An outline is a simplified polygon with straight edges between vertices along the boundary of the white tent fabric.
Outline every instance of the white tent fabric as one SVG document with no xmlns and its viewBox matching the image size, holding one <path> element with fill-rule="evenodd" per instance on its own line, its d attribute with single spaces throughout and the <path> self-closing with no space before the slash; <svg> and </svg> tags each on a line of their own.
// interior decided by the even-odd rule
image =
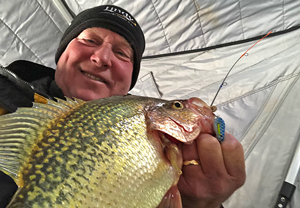
<svg viewBox="0 0 300 208">
<path fill-rule="evenodd" d="M 136 86 L 130 93 L 168 99 L 180 99 L 192 97 L 198 97 L 210 104 L 223 79 L 236 60 L 261 37 L 272 30 L 272 34 L 255 45 L 237 64 L 229 75 L 214 104 L 219 108 L 217 112 L 225 121 L 228 129 L 244 146 L 247 174 L 247 180 L 244 186 L 237 191 L 224 203 L 224 207 L 274 207 L 282 182 L 285 177 L 300 134 L 300 97 L 299 93 L 300 89 L 300 20 L 299 16 L 300 8 L 300 0 L 275 0 L 259 1 L 255 0 L 245 1 L 240 0 L 216 1 L 195 0 L 189 1 L 174 0 L 170 1 L 140 0 L 131 1 L 127 0 L 64 0 L 69 8 L 76 14 L 84 9 L 103 4 L 113 4 L 124 8 L 134 15 L 144 31 L 146 39 L 146 48 L 142 62 L 140 75 Z M 5 66 L 17 59 L 29 60 L 55 68 L 54 56 L 59 40 L 68 24 L 63 8 L 56 1 L 42 0 L 18 0 L 10 1 L 0 0 L 0 64 Z M 290 207 L 300 207 L 300 177 L 298 173 L 297 187 Z"/>
</svg>

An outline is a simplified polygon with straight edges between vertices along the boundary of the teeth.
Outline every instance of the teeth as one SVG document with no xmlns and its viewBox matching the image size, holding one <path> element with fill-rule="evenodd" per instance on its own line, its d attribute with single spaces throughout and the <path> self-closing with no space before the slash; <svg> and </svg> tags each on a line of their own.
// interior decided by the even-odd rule
<svg viewBox="0 0 300 208">
<path fill-rule="evenodd" d="M 95 77 L 95 76 L 85 72 L 83 72 L 84 75 L 96 81 L 98 81 L 105 82 L 105 81 L 97 77 Z"/>
</svg>

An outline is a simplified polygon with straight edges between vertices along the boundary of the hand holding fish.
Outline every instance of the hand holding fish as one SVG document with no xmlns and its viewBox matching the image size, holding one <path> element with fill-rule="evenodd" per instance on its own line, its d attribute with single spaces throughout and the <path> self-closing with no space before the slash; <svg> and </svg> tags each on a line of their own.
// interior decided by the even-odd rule
<svg viewBox="0 0 300 208">
<path fill-rule="evenodd" d="M 182 168 L 182 174 L 179 181 L 178 186 L 182 199 L 183 207 L 215 208 L 219 208 L 222 202 L 223 202 L 237 189 L 242 186 L 245 181 L 246 176 L 243 150 L 242 145 L 230 134 L 226 133 L 224 141 L 220 144 L 217 139 L 208 134 L 200 134 L 196 140 L 191 144 L 180 144 L 179 147 L 181 149 L 184 161 L 195 160 L 200 164 L 198 165 L 184 165 Z"/>
</svg>

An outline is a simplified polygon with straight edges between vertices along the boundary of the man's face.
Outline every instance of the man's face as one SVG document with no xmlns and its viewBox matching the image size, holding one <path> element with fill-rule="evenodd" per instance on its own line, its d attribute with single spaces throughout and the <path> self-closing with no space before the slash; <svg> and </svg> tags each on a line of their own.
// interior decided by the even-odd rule
<svg viewBox="0 0 300 208">
<path fill-rule="evenodd" d="M 126 95 L 130 88 L 133 69 L 133 51 L 128 42 L 121 36 L 107 29 L 97 27 L 86 29 L 70 42 L 58 61 L 55 76 L 56 82 L 66 96 L 71 98 L 74 97 L 87 101 L 117 95 Z"/>
</svg>

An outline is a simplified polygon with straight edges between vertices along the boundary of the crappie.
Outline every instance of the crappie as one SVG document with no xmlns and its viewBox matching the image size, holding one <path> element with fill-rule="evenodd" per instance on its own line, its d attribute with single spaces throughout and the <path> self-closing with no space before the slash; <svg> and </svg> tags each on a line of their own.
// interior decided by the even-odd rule
<svg viewBox="0 0 300 208">
<path fill-rule="evenodd" d="M 173 141 L 191 142 L 202 132 L 213 133 L 212 124 L 215 117 L 210 109 L 204 102 L 197 98 L 180 101 L 167 101 L 158 99 L 133 96 L 117 96 L 113 97 L 86 102 L 77 99 L 57 102 L 50 101 L 46 104 L 34 103 L 33 108 L 19 108 L 17 112 L 0 117 L 0 170 L 11 176 L 19 187 L 8 207 L 128 207 L 157 207 L 164 195 L 172 186 L 176 185 L 181 173 L 182 157 Z"/>
</svg>

